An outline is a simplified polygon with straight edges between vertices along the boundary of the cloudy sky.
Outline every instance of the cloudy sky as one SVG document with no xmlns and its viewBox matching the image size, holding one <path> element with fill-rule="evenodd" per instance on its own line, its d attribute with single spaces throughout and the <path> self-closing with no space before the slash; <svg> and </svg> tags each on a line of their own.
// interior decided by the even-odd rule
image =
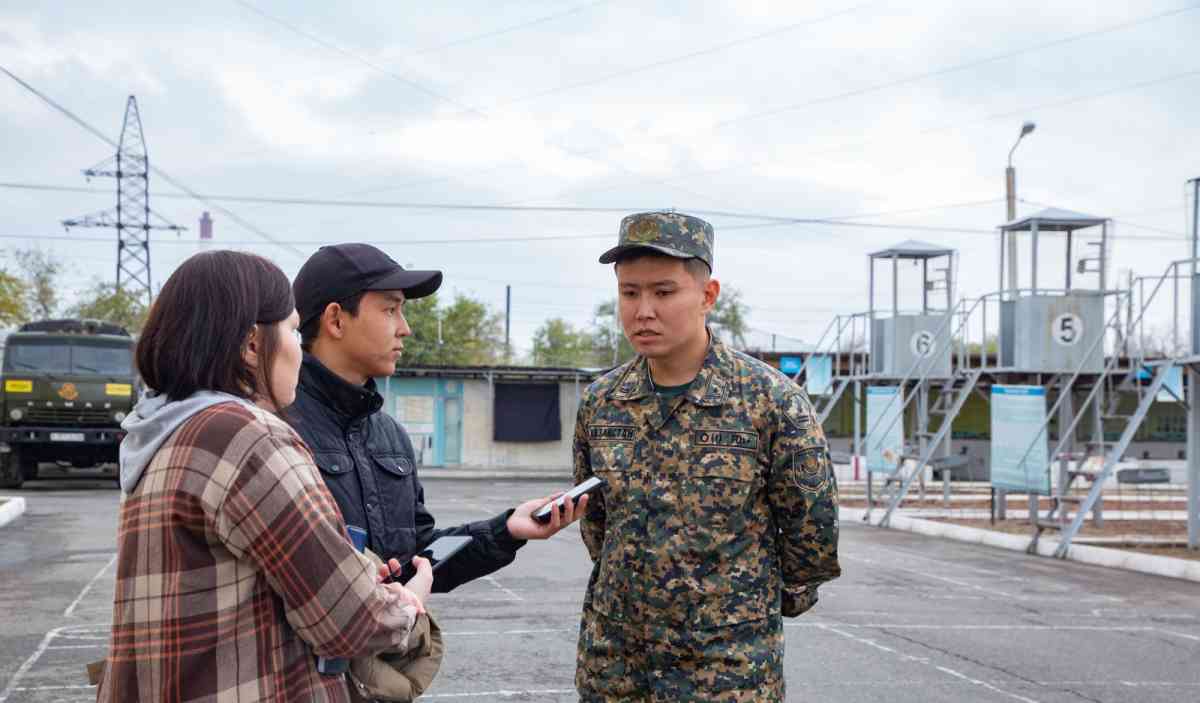
<svg viewBox="0 0 1200 703">
<path fill-rule="evenodd" d="M 550 316 L 586 324 L 595 305 L 614 296 L 613 274 L 594 259 L 614 241 L 621 214 L 655 207 L 701 212 L 717 227 L 717 277 L 743 292 L 758 340 L 784 347 L 815 341 L 832 316 L 867 308 L 867 253 L 912 238 L 958 249 L 960 293 L 975 296 L 998 288 L 996 227 L 1004 218 L 1004 165 L 1024 119 L 1038 124 L 1014 155 L 1022 215 L 1052 205 L 1115 218 L 1112 275 L 1160 273 L 1167 261 L 1187 256 L 1187 180 L 1200 175 L 1200 3 L 1179 0 L 962 2 L 954 0 L 859 2 L 540 0 L 429 3 L 232 0 L 174 6 L 134 0 L 115 10 L 89 2 L 22 3 L 0 0 L 0 65 L 110 138 L 118 137 L 126 96 L 137 95 L 152 164 L 191 192 L 232 198 L 197 203 L 161 177 L 153 180 L 152 208 L 189 231 L 153 235 L 155 283 L 197 249 L 198 217 L 212 210 L 218 245 L 265 253 L 291 275 L 321 243 L 373 241 L 405 265 L 444 269 L 448 286 L 503 309 L 505 284 L 513 286 L 513 339 L 520 349 Z M 40 246 L 62 258 L 70 270 L 68 294 L 114 274 L 115 234 L 109 229 L 62 229 L 60 220 L 112 207 L 111 180 L 85 181 L 80 171 L 112 155 L 104 142 L 0 72 L 0 248 Z M 1042 251 L 1042 285 L 1062 286 L 1062 240 L 1051 240 Z M 910 306 L 921 290 L 910 269 L 900 282 Z M 780 218 L 840 220 L 839 224 L 781 223 Z M 253 203 L 254 198 L 293 198 L 294 204 Z M 880 288 L 890 290 L 890 273 L 881 267 Z"/>
</svg>

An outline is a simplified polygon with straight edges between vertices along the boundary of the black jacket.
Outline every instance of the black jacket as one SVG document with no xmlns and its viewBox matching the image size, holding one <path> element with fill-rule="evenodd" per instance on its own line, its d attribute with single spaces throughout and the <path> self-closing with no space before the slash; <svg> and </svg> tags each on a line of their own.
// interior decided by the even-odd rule
<svg viewBox="0 0 1200 703">
<path fill-rule="evenodd" d="M 381 409 L 383 401 L 372 379 L 364 386 L 356 386 L 343 380 L 311 355 L 305 354 L 294 404 L 287 409 L 286 418 L 313 452 L 317 465 L 347 524 L 367 530 L 370 549 L 383 558 L 398 558 L 403 564 L 440 535 L 472 535 L 474 542 L 436 571 L 433 591 L 446 592 L 466 582 L 491 573 L 512 562 L 524 541 L 513 539 L 506 526 L 511 509 L 489 520 L 436 530 L 434 516 L 425 508 L 423 489 L 417 475 L 412 444 L 405 430 Z"/>
</svg>

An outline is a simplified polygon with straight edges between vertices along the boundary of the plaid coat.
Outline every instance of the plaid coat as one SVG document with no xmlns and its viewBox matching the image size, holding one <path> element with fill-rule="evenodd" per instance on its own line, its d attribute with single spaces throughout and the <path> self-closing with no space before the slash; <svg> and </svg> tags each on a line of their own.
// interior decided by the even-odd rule
<svg viewBox="0 0 1200 703">
<path fill-rule="evenodd" d="M 314 655 L 343 658 L 366 655 L 405 643 L 416 619 L 415 608 L 399 605 L 377 581 L 375 566 L 351 546 L 341 516 L 304 444 L 286 423 L 264 410 L 233 402 L 211 406 L 186 421 L 156 453 L 134 491 L 123 499 L 119 520 L 117 577 L 109 651 L 97 701 L 103 703 L 207 701 L 341 702 L 350 700 L 345 676 L 323 676 L 316 671 Z"/>
</svg>

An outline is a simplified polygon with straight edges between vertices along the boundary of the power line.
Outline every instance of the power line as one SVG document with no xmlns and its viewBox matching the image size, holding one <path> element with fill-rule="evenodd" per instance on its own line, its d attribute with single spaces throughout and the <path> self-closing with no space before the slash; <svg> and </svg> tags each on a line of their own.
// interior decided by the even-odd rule
<svg viewBox="0 0 1200 703">
<path fill-rule="evenodd" d="M 1138 237 L 1122 236 L 1118 235 L 1118 240 L 1133 240 L 1185 241 L 1189 239 L 1188 235 L 1179 232 L 1141 224 L 1122 219 L 1110 218 L 1109 219 L 1115 223 L 1129 227 L 1162 233 L 1170 236 L 1166 237 L 1136 236 Z M 1019 198 L 1020 202 L 1041 207 L 1059 207 L 1036 201 Z"/>
<path fill-rule="evenodd" d="M 443 94 L 357 54 L 305 31 L 279 18 L 262 11 L 245 0 L 234 0 L 240 5 L 260 16 L 289 30 L 327 49 L 347 58 L 357 61 L 370 68 L 392 78 L 429 96 L 448 103 L 464 111 L 482 118 L 490 120 L 492 116 L 484 111 Z M 644 176 L 630 170 L 622 164 L 612 162 L 577 151 L 561 143 L 547 140 L 547 143 L 575 157 L 616 169 L 636 178 L 643 178 Z M 680 191 L 709 200 L 716 200 L 709 196 L 678 186 L 670 186 Z"/>
<path fill-rule="evenodd" d="M 773 110 L 755 113 L 714 123 L 690 136 L 697 136 L 737 122 L 783 111 L 826 103 L 958 71 L 1026 53 L 1115 31 L 1196 9 L 1200 4 L 1190 6 L 1153 15 L 995 56 L 942 68 L 870 87 L 826 97 Z M 973 125 L 1022 114 L 1027 114 L 1030 110 L 1054 108 L 1200 75 L 1200 71 L 1192 70 L 1094 93 L 1035 105 L 995 114 L 967 123 Z M 727 166 L 690 172 L 660 179 L 644 180 L 645 184 L 670 185 L 673 181 L 756 167 L 771 162 L 770 158 L 749 162 L 743 161 Z M 876 139 L 846 143 L 831 148 L 802 152 L 808 155 L 830 153 L 871 144 L 884 139 Z M 920 130 L 915 134 L 924 134 L 962 127 L 959 122 Z M 575 193 L 602 192 L 602 189 L 584 188 L 557 194 Z M 628 142 L 621 142 L 616 145 L 601 148 L 609 151 L 623 146 Z M 628 187 L 627 183 L 604 190 Z M 655 144 L 663 143 L 661 138 Z"/>
<path fill-rule="evenodd" d="M 960 129 L 1016 116 L 1026 115 L 1033 111 L 1057 108 L 1140 89 L 1200 76 L 1200 70 L 1190 70 L 1153 79 L 1120 85 L 1113 88 L 1063 99 L 1028 105 L 1017 109 L 1004 111 L 966 122 L 955 122 L 919 129 L 911 134 L 915 136 Z M 751 161 L 739 161 L 729 165 L 677 174 L 662 179 L 642 180 L 642 184 L 669 185 L 673 180 L 693 179 L 699 176 L 710 176 L 719 173 L 755 168 L 776 161 L 769 157 Z M 835 153 L 854 148 L 860 148 L 878 143 L 895 141 L 895 137 L 882 137 L 843 143 L 828 147 L 800 152 L 791 156 L 811 156 Z M 595 193 L 629 187 L 628 182 L 604 188 L 583 188 L 559 192 L 550 197 L 555 198 L 574 193 Z"/>
<path fill-rule="evenodd" d="M 483 117 L 487 116 L 473 108 L 376 63 L 365 57 L 356 54 L 306 31 L 280 18 L 265 12 L 245 0 L 233 0 L 239 5 L 257 15 L 333 52 L 363 64 L 433 99 L 450 103 L 465 111 Z"/>
<path fill-rule="evenodd" d="M 273 236 L 248 222 L 230 210 L 196 193 L 182 183 L 159 168 L 150 165 L 148 170 L 193 198 L 208 205 L 247 230 L 298 255 L 303 255 L 300 251 L 278 240 Z M 25 89 L 93 135 L 114 148 L 119 148 L 118 144 L 103 133 L 10 71 L 0 64 L 0 70 Z"/>
<path fill-rule="evenodd" d="M 702 131 L 706 132 L 737 122 L 842 99 L 852 97 L 933 77 L 961 71 L 1035 51 L 1066 44 L 1117 31 L 1196 9 L 1198 5 L 1193 4 L 1185 7 L 1154 14 L 1028 47 L 938 69 L 857 90 L 782 107 L 750 114 L 715 123 Z M 387 73 L 387 69 L 380 67 L 365 59 L 300 30 L 276 18 L 270 16 L 240 0 L 237 1 L 257 13 L 319 44 L 346 56 L 356 59 L 376 69 Z M 672 186 L 674 182 L 694 175 L 755 166 L 769 161 L 770 159 L 748 164 L 737 164 L 731 167 L 702 171 L 666 179 L 648 180 L 622 166 L 617 167 L 626 173 L 641 178 L 646 182 Z M 806 23 L 799 24 L 738 40 L 666 61 L 666 63 L 675 62 L 686 57 L 697 56 L 758 38 L 769 36 L 777 32 L 794 28 Z M 572 151 L 561 145 L 555 145 L 572 155 L 594 161 L 591 155 L 604 150 L 611 150 L 612 147 L 583 151 Z M 450 180 L 455 178 L 448 176 L 431 179 L 413 181 L 396 187 L 406 187 Z M 1132 89 L 1170 80 L 1177 80 L 1197 72 L 1191 72 L 1124 88 Z M 429 94 L 440 97 L 463 109 L 483 115 L 478 109 L 464 105 L 433 91 L 424 91 Z M 1060 101 L 1056 104 L 1065 104 L 1096 97 L 1118 91 L 1107 91 L 1104 93 Z M 857 10 L 866 5 L 860 5 L 827 17 L 808 21 L 809 23 L 821 21 L 840 14 Z M 626 73 L 636 72 L 654 67 L 654 63 L 630 69 Z M 505 169 L 510 165 L 503 165 L 487 170 L 483 173 Z M 949 125 L 944 127 L 925 130 L 921 133 L 959 126 Z M 358 192 L 375 192 L 395 188 L 390 187 L 383 189 L 373 189 Z M 410 80 L 402 77 L 399 79 L 410 85 Z M 998 114 L 984 119 L 986 120 L 997 119 Z M 1004 113 L 1007 117 L 1013 113 Z M 610 167 L 615 164 L 607 163 Z"/>
<path fill-rule="evenodd" d="M 517 24 L 502 28 L 454 40 L 437 45 L 416 50 L 402 61 L 426 54 L 442 51 L 446 49 L 487 39 L 546 23 L 554 20 L 581 12 L 609 2 L 611 0 L 597 0 L 595 1 L 581 4 L 563 11 L 543 16 Z"/>
<path fill-rule="evenodd" d="M 625 214 L 653 208 L 557 206 L 526 206 L 456 203 L 432 203 L 329 200 L 325 199 L 203 194 L 189 192 L 157 194 L 158 198 L 178 198 L 199 199 L 207 203 L 232 202 L 324 207 L 423 209 L 465 211 L 615 213 Z M 881 213 L 867 213 L 823 218 L 799 217 L 760 213 L 688 208 L 687 212 L 698 215 L 764 221 L 752 224 L 720 225 L 721 231 L 757 229 L 795 225 L 805 225 L 962 234 L 995 235 L 994 229 L 897 223 L 871 223 L 850 221 L 862 218 L 973 206 L 995 202 L 985 200 Z M 377 243 L 403 245 L 520 242 L 609 238 L 611 233 L 532 236 L 521 235 L 489 237 L 393 240 L 368 240 Z M 0 182 L 0 188 L 41 191 L 107 194 L 107 191 L 82 187 L 6 182 Z M 286 241 L 272 238 L 270 242 L 283 246 L 320 244 L 301 240 Z M 1156 230 L 1178 238 L 1183 236 L 1167 230 Z M 66 237 L 45 237 L 65 241 L 74 241 Z M 1163 239 L 1143 236 L 1134 239 L 1145 240 Z M 252 244 L 257 242 L 229 242 L 227 244 Z M 1027 204 L 1046 205 L 1023 199 Z M 0 238 L 18 238 L 11 234 Z"/>
<path fill-rule="evenodd" d="M 499 212 L 592 213 L 619 214 L 660 209 L 646 206 L 623 207 L 548 206 L 509 205 L 480 203 L 447 203 L 395 201 L 346 200 L 271 196 L 244 196 L 223 194 L 161 193 L 158 198 L 190 198 L 201 197 L 213 201 L 301 206 L 385 209 L 400 209 Z M 918 225 L 853 223 L 842 221 L 854 218 L 879 216 L 875 213 L 823 218 L 812 218 L 700 208 L 683 208 L 689 214 L 766 221 L 758 225 L 722 225 L 721 230 L 741 229 L 792 224 L 824 224 L 834 226 L 850 226 L 937 231 L 964 231 L 994 233 L 990 230 L 932 227 Z M 13 182 L 0 182 L 0 188 L 40 191 L 107 194 L 107 191 L 83 187 Z M 979 204 L 971 202 L 923 209 L 926 211 Z"/>
<path fill-rule="evenodd" d="M 754 35 L 734 40 L 682 55 L 634 67 L 594 79 L 577 83 L 560 85 L 554 88 L 495 104 L 491 108 L 504 107 L 576 88 L 600 83 L 706 55 L 774 36 L 803 27 L 828 21 L 879 2 L 875 1 L 860 4 L 847 9 Z M 355 191 L 349 195 L 359 195 L 456 180 L 454 176 L 442 176 L 431 179 L 423 179 L 393 186 Z M 598 149 L 577 151 L 558 145 L 570 154 L 589 160 L 596 161 L 593 155 L 606 149 Z M 480 175 L 510 168 L 512 163 L 504 163 L 474 174 Z M 643 179 L 643 174 L 636 174 L 621 166 L 616 166 L 626 173 Z M 386 133 L 386 130 L 375 130 L 369 134 Z M 608 166 L 615 165 L 599 159 Z"/>
<path fill-rule="evenodd" d="M 356 238 L 355 241 L 380 245 L 417 245 L 502 243 L 600 239 L 613 239 L 613 232 L 604 234 L 574 235 L 523 236 L 484 238 L 413 239 L 409 240 L 381 240 L 370 238 Z M 42 241 L 99 242 L 96 239 L 63 235 L 5 235 L 0 235 L 0 239 L 34 239 Z M 282 246 L 309 246 L 316 248 L 329 243 L 327 240 L 321 241 L 289 240 L 270 242 Z M 208 240 L 226 246 L 248 246 L 259 245 L 264 242 L 256 240 Z M 156 241 L 156 244 L 196 246 L 199 240 L 166 240 Z M 308 257 L 307 253 L 295 249 L 300 256 Z"/>
<path fill-rule="evenodd" d="M 744 121 L 776 115 L 817 105 L 863 95 L 928 79 L 963 71 L 1045 49 L 1072 43 L 1178 15 L 1200 8 L 1200 4 L 1194 3 L 1183 7 L 1143 16 L 1135 19 L 1006 52 L 949 66 L 870 86 L 737 117 L 715 123 L 711 129 L 716 129 Z"/>
<path fill-rule="evenodd" d="M 777 36 L 804 27 L 826 22 L 855 12 L 878 2 L 866 2 L 849 8 L 756 34 L 729 41 L 696 51 L 626 69 L 592 79 L 560 85 L 553 88 L 526 95 L 499 103 L 491 107 L 504 107 L 583 87 L 591 86 L 624 77 L 687 61 L 692 59 L 717 53 L 742 45 Z"/>
</svg>

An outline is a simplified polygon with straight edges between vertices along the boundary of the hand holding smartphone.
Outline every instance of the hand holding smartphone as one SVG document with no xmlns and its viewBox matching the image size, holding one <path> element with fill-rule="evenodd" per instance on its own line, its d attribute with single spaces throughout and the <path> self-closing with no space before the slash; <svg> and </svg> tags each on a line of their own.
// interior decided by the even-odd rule
<svg viewBox="0 0 1200 703">
<path fill-rule="evenodd" d="M 573 505 L 577 503 L 582 496 L 591 494 L 602 487 L 605 482 L 600 478 L 593 476 L 576 486 L 559 498 L 547 504 L 533 513 L 532 518 L 540 524 L 546 524 L 550 522 L 552 510 L 561 509 L 567 499 L 571 500 Z"/>
<path fill-rule="evenodd" d="M 437 539 L 416 555 L 424 557 L 430 561 L 434 572 L 444 563 L 473 541 L 473 536 L 445 536 Z M 410 561 L 402 564 L 400 572 L 393 572 L 384 582 L 406 583 L 417 573 Z"/>
</svg>

